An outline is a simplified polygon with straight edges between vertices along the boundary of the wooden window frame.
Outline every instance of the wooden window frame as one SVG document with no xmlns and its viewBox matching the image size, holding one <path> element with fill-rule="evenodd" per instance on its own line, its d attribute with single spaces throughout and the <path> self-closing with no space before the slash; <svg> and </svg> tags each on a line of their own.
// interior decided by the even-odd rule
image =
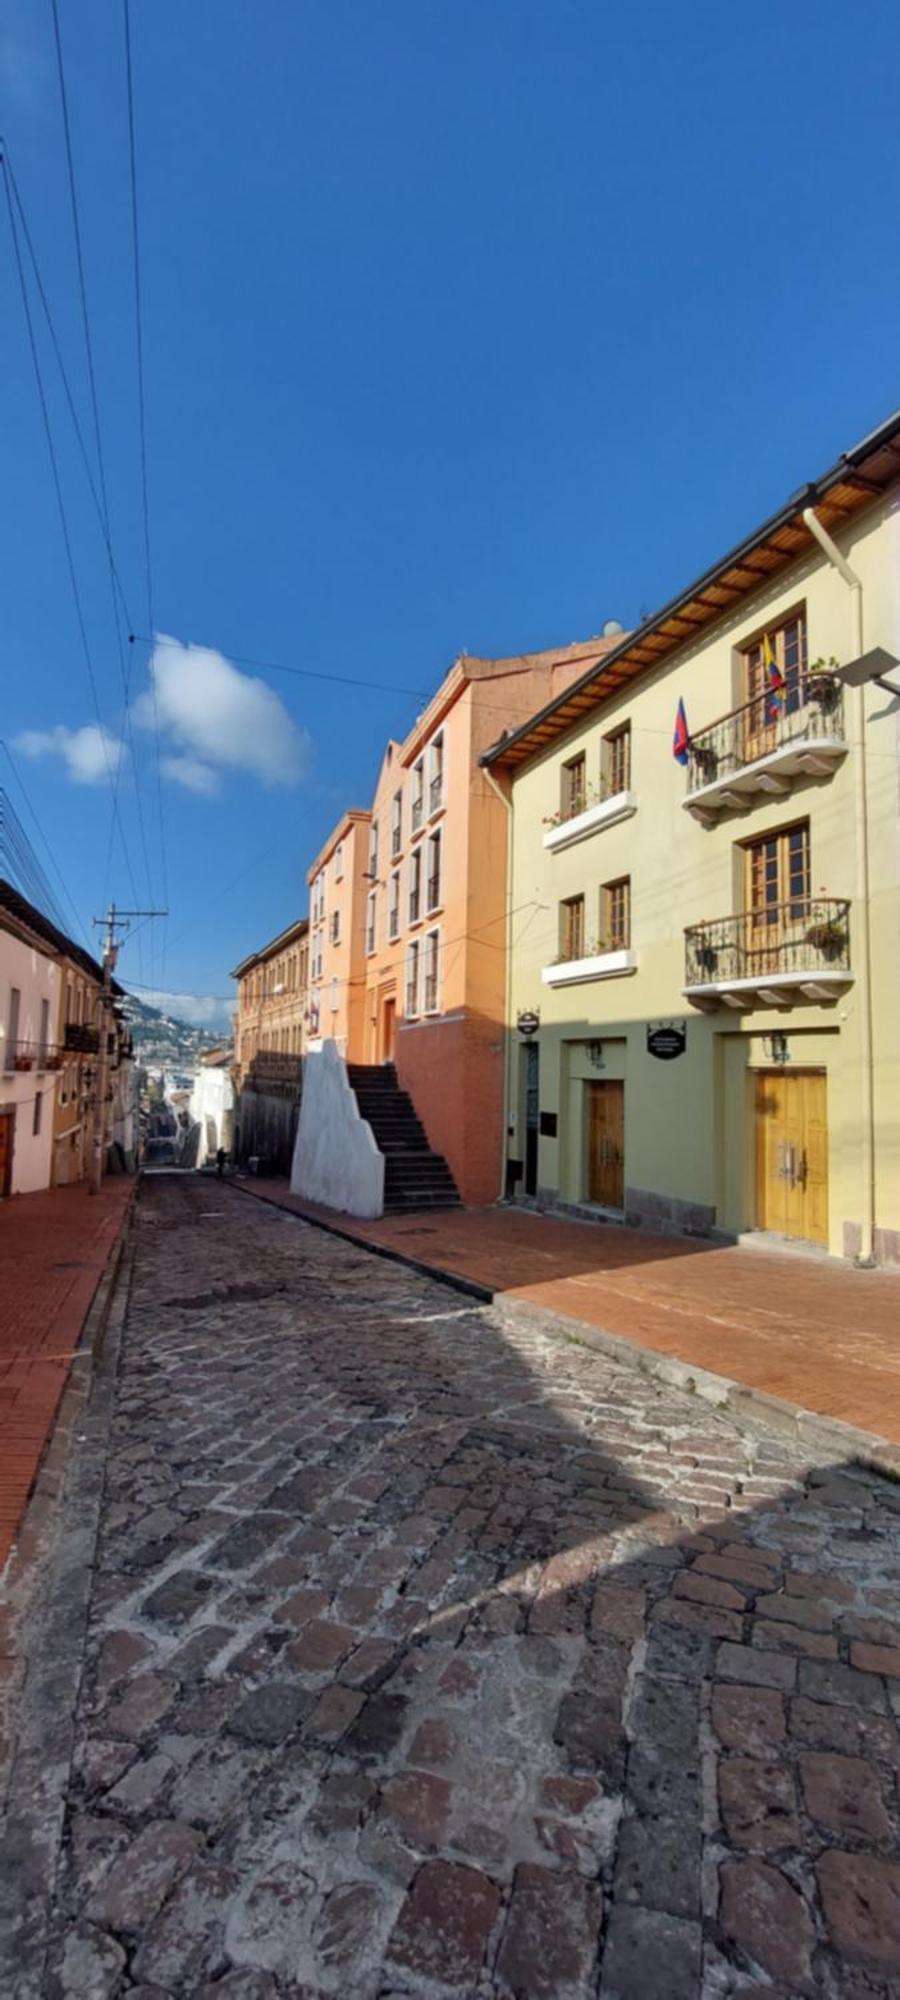
<svg viewBox="0 0 900 2000">
<path fill-rule="evenodd" d="M 620 724 L 601 739 L 601 790 L 604 798 L 617 796 L 631 788 L 631 724 L 629 720 Z"/>
<path fill-rule="evenodd" d="M 585 752 L 581 751 L 562 764 L 560 778 L 560 813 L 563 822 L 575 817 L 587 807 L 587 757 Z M 576 788 L 574 782 L 575 772 L 580 772 L 580 785 Z"/>
<path fill-rule="evenodd" d="M 562 962 L 573 962 L 584 955 L 585 939 L 585 897 L 582 893 L 561 900 L 559 907 L 559 942 L 560 958 Z M 578 950 L 572 950 L 573 942 L 577 942 Z"/>
<path fill-rule="evenodd" d="M 600 891 L 600 932 L 604 949 L 610 951 L 629 950 L 631 942 L 631 876 L 623 876 L 603 884 Z"/>
<path fill-rule="evenodd" d="M 809 818 L 804 818 L 743 843 L 743 900 L 745 913 L 755 928 L 761 928 L 769 919 L 769 914 L 787 909 L 799 917 L 811 900 L 811 839 Z M 791 840 L 796 835 L 802 836 L 802 887 L 795 890 Z M 774 846 L 774 875 L 766 874 L 766 850 Z M 765 894 L 766 881 L 774 881 L 775 895 Z M 761 884 L 764 893 L 758 894 Z"/>
</svg>

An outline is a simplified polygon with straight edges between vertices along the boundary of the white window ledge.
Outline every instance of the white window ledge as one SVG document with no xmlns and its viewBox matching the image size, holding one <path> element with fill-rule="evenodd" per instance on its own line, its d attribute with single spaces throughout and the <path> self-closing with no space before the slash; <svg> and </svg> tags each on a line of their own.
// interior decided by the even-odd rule
<svg viewBox="0 0 900 2000">
<path fill-rule="evenodd" d="M 629 974 L 637 969 L 637 951 L 631 947 L 545 967 L 541 971 L 542 983 L 551 987 L 562 986 Z"/>
<path fill-rule="evenodd" d="M 543 836 L 543 848 L 556 852 L 585 838 L 596 831 L 626 819 L 636 812 L 638 804 L 637 794 L 631 790 L 626 790 L 594 804 L 578 814 L 549 829 Z"/>
</svg>

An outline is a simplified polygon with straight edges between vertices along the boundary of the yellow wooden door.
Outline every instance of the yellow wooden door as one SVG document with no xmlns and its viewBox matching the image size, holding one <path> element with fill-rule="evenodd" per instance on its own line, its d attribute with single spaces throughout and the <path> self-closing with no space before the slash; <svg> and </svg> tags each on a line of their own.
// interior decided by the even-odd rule
<svg viewBox="0 0 900 2000">
<path fill-rule="evenodd" d="M 756 1083 L 757 1160 L 757 1227 L 800 1240 L 827 1245 L 828 1223 L 826 1078 L 823 1072 L 758 1072 Z"/>
<path fill-rule="evenodd" d="M 620 1080 L 589 1084 L 588 1177 L 588 1199 L 599 1205 L 620 1209 L 624 1203 L 624 1085 Z"/>
</svg>

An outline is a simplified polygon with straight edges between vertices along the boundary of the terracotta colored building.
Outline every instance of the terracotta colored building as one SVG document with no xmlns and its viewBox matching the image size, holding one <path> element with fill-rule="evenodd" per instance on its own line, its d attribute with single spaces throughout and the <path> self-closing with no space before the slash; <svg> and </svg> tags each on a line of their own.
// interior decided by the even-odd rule
<svg viewBox="0 0 900 2000">
<path fill-rule="evenodd" d="M 350 1063 L 395 1063 L 400 1083 L 410 1094 L 433 1149 L 447 1159 L 461 1197 L 468 1204 L 490 1203 L 501 1193 L 503 1068 L 506 1011 L 506 935 L 509 826 L 507 804 L 479 758 L 505 729 L 513 730 L 602 657 L 616 641 L 612 638 L 497 661 L 463 656 L 455 663 L 403 742 L 388 742 L 371 810 L 346 813 L 308 872 L 311 894 L 311 1010 L 321 1038 L 333 1038 Z"/>
<path fill-rule="evenodd" d="M 304 918 L 297 921 L 257 951 L 247 956 L 231 973 L 238 987 L 235 1027 L 234 1061 L 239 1085 L 245 1081 L 253 1063 L 262 1055 L 300 1056 L 306 1043 L 309 973 L 309 922 Z"/>
</svg>

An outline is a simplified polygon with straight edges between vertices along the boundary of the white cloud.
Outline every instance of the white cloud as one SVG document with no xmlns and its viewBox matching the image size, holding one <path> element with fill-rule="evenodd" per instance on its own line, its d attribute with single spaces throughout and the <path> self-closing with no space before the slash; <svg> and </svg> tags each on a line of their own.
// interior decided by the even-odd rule
<svg viewBox="0 0 900 2000">
<path fill-rule="evenodd" d="M 215 796 L 220 790 L 219 775 L 211 766 L 189 755 L 176 755 L 161 757 L 161 770 L 163 775 L 192 792 L 205 797 Z"/>
<path fill-rule="evenodd" d="M 146 1005 L 157 1009 L 170 1017 L 183 1021 L 194 1027 L 231 1028 L 232 1019 L 229 1003 L 220 997 L 162 990 L 141 990 L 139 996 Z"/>
<path fill-rule="evenodd" d="M 58 725 L 46 731 L 25 730 L 14 739 L 14 746 L 28 757 L 36 759 L 48 755 L 62 757 L 73 782 L 84 784 L 102 783 L 118 768 L 119 760 L 128 755 L 121 740 L 106 729 L 95 724 L 89 724 L 74 730 Z"/>
<path fill-rule="evenodd" d="M 198 780 L 199 769 L 228 768 L 249 772 L 271 786 L 295 783 L 308 767 L 310 736 L 294 722 L 278 695 L 262 680 L 243 673 L 216 650 L 158 634 L 149 665 L 151 687 L 140 695 L 134 709 L 135 720 L 144 728 L 155 728 L 177 746 L 176 770 L 169 769 L 169 776 L 197 791 L 212 789 L 207 777 Z"/>
</svg>

